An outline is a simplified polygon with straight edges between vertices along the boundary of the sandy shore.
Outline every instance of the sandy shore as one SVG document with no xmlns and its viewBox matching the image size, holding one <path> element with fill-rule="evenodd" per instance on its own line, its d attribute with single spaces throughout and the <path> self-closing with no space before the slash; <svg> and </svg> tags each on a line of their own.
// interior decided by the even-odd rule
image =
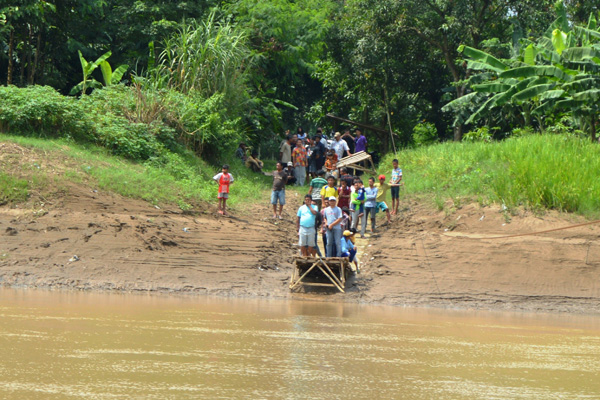
<svg viewBox="0 0 600 400">
<path fill-rule="evenodd" d="M 64 196 L 46 205 L 43 212 L 30 208 L 0 208 L 0 284 L 13 287 L 56 288 L 202 294 L 241 297 L 299 298 L 323 301 L 342 301 L 405 306 L 426 306 L 471 309 L 517 310 L 600 314 L 600 247 L 595 240 L 600 233 L 600 226 L 593 225 L 548 233 L 509 238 L 497 238 L 506 235 L 541 231 L 582 222 L 574 217 L 550 213 L 541 217 L 530 215 L 510 216 L 495 208 L 470 205 L 450 213 L 436 212 L 416 202 L 404 204 L 404 212 L 372 237 L 359 243 L 363 249 L 361 274 L 351 281 L 346 294 L 331 292 L 290 293 L 288 289 L 292 258 L 297 250 L 294 218 L 290 212 L 283 221 L 271 220 L 268 205 L 260 205 L 231 217 L 216 216 L 210 206 L 202 212 L 184 213 L 176 209 L 158 209 L 147 203 L 93 190 L 82 186 L 72 186 Z M 290 196 L 289 205 L 301 200 Z"/>
</svg>

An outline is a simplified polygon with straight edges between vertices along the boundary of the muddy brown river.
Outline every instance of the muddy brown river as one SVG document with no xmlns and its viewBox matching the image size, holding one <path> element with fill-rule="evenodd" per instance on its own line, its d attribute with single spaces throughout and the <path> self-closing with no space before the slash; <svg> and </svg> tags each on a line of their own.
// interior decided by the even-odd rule
<svg viewBox="0 0 600 400">
<path fill-rule="evenodd" d="M 600 317 L 497 313 L 397 308 L 331 303 L 127 295 L 0 289 L 0 399 L 487 399 L 600 399 Z"/>
</svg>

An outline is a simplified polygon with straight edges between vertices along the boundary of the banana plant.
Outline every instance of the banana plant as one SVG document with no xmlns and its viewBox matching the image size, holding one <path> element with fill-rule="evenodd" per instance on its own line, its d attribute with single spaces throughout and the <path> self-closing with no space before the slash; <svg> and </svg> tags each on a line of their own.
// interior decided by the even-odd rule
<svg viewBox="0 0 600 400">
<path fill-rule="evenodd" d="M 459 50 L 465 57 L 468 68 L 476 72 L 469 81 L 472 94 L 448 103 L 442 110 L 455 112 L 457 118 L 465 119 L 465 110 L 472 109 L 465 123 L 469 124 L 497 114 L 499 109 L 505 107 L 519 108 L 526 126 L 531 123 L 531 118 L 536 118 L 542 130 L 544 118 L 555 113 L 568 112 L 576 119 L 585 122 L 583 128 L 588 128 L 594 141 L 596 117 L 599 111 L 600 87 L 600 35 L 594 15 L 590 16 L 587 27 L 575 27 L 571 29 L 566 21 L 564 9 L 557 5 L 558 18 L 548 30 L 546 35 L 535 42 L 523 47 L 519 56 L 509 60 L 500 60 L 483 51 L 462 45 Z M 476 107 L 470 106 L 465 102 L 470 100 Z"/>
<path fill-rule="evenodd" d="M 91 74 L 96 70 L 101 63 L 111 56 L 111 51 L 109 51 L 100 56 L 97 60 L 93 62 L 89 62 L 83 57 L 82 52 L 78 50 L 80 61 L 82 68 L 83 80 L 72 88 L 70 92 L 71 96 L 81 92 L 84 96 L 88 87 L 97 88 L 101 88 L 102 84 L 93 78 L 91 78 Z"/>
<path fill-rule="evenodd" d="M 128 65 L 121 65 L 113 71 L 109 62 L 105 60 L 100 63 L 100 66 L 105 86 L 115 85 L 119 83 L 129 67 Z"/>
</svg>

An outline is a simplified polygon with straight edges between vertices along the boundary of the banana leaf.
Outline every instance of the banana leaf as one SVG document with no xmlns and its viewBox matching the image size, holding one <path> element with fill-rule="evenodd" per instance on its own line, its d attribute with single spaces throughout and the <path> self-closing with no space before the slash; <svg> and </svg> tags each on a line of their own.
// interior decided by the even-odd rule
<svg viewBox="0 0 600 400">
<path fill-rule="evenodd" d="M 501 72 L 508 69 L 508 65 L 507 65 L 492 55 L 465 45 L 461 45 L 458 49 L 459 52 L 468 57 L 474 60 L 482 63 L 488 66 L 486 68 L 497 72 Z"/>
<path fill-rule="evenodd" d="M 504 92 L 512 87 L 513 85 L 508 84 L 504 83 L 488 83 L 490 84 L 486 84 L 474 85 L 473 84 L 472 89 L 478 92 L 487 93 L 491 93 Z"/>
<path fill-rule="evenodd" d="M 519 102 L 522 102 L 541 95 L 551 89 L 555 87 L 555 84 L 540 84 L 542 85 L 537 85 L 529 87 L 519 92 L 512 96 L 511 100 Z"/>
</svg>

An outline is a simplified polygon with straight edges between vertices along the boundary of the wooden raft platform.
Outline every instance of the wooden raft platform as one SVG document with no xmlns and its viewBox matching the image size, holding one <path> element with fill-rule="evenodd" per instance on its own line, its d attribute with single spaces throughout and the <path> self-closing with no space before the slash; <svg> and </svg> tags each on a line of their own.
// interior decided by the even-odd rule
<svg viewBox="0 0 600 400">
<path fill-rule="evenodd" d="M 363 151 L 356 153 L 338 160 L 336 167 L 337 169 L 344 167 L 351 169 L 361 170 L 365 172 L 376 173 L 376 170 L 373 163 L 371 155 Z M 367 164 L 370 164 L 370 168 L 366 167 Z M 364 167 L 361 163 L 364 163 Z"/>
<path fill-rule="evenodd" d="M 294 266 L 289 287 L 291 291 L 301 286 L 326 287 L 333 287 L 339 290 L 340 292 L 345 293 L 345 289 L 346 279 L 349 273 L 353 271 L 349 262 L 348 258 L 338 257 L 321 258 L 319 257 L 294 257 Z"/>
</svg>

